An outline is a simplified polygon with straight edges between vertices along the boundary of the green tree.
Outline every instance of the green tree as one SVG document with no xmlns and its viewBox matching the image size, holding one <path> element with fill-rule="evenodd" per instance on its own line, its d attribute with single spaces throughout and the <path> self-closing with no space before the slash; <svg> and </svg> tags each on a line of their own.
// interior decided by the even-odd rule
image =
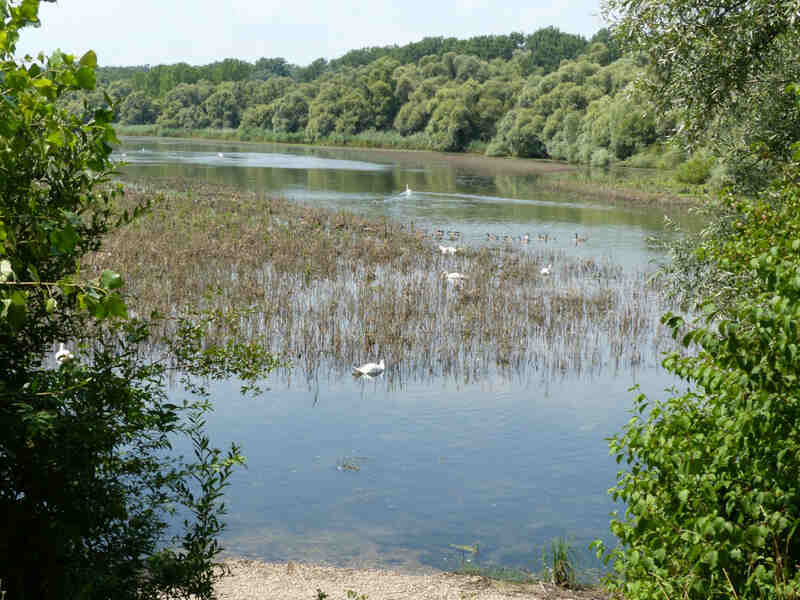
<svg viewBox="0 0 800 600">
<path fill-rule="evenodd" d="M 272 119 L 272 129 L 277 132 L 293 133 L 304 129 L 308 123 L 309 113 L 309 98 L 307 92 L 300 89 L 295 89 L 274 102 L 274 111 Z"/>
<path fill-rule="evenodd" d="M 265 80 L 274 77 L 289 77 L 291 73 L 291 67 L 284 58 L 275 57 L 277 58 L 261 58 L 256 61 L 250 74 L 250 79 Z"/>
<path fill-rule="evenodd" d="M 128 124 L 133 125 L 154 123 L 158 116 L 158 110 L 156 105 L 150 97 L 144 92 L 139 90 L 129 94 L 122 102 L 119 109 L 119 121 L 124 124 Z"/>
<path fill-rule="evenodd" d="M 582 36 L 564 33 L 553 26 L 540 29 L 528 36 L 525 41 L 525 48 L 531 51 L 534 65 L 543 67 L 546 72 L 557 69 L 563 59 L 573 59 L 583 52 L 588 43 Z"/>
<path fill-rule="evenodd" d="M 161 112 L 157 119 L 157 123 L 166 127 L 179 128 L 207 127 L 210 121 L 203 106 L 204 102 L 214 91 L 214 87 L 207 80 L 196 84 L 179 84 L 163 98 Z"/>
<path fill-rule="evenodd" d="M 201 393 L 195 378 L 238 374 L 250 381 L 274 366 L 274 358 L 260 349 L 231 342 L 223 347 L 205 347 L 203 328 L 211 326 L 210 317 L 195 313 L 176 319 L 177 336 L 160 341 L 166 359 L 149 363 L 148 322 L 128 316 L 122 277 L 109 269 L 90 280 L 81 275 L 81 256 L 100 247 L 104 234 L 133 220 L 146 206 L 121 210 L 121 189 L 110 185 L 112 144 L 116 142 L 110 108 L 96 108 L 85 121 L 58 107 L 59 98 L 71 91 L 94 89 L 96 58 L 91 50 L 79 59 L 62 53 L 17 61 L 13 56 L 20 29 L 38 23 L 38 0 L 0 1 L 0 245 L 0 579 L 9 598 L 105 598 L 212 597 L 222 512 L 221 495 L 233 467 L 242 460 L 236 445 L 225 454 L 212 447 L 202 431 L 202 415 L 209 405 L 203 397 L 177 405 L 166 396 L 167 364 L 178 368 L 190 390 Z M 170 454 L 172 440 L 183 433 L 193 442 L 197 463 L 186 463 Z M 178 506 L 186 516 L 184 533 L 173 539 L 166 534 L 171 513 Z M 57 342 L 68 342 L 69 350 L 59 363 L 51 354 Z"/>
<path fill-rule="evenodd" d="M 800 30 L 797 26 L 797 7 L 794 3 L 769 0 L 670 0 L 657 3 L 640 0 L 604 0 L 604 12 L 613 24 L 616 37 L 630 50 L 647 57 L 647 78 L 642 82 L 653 100 L 660 105 L 660 112 L 677 111 L 681 121 L 680 130 L 689 142 L 714 143 L 719 154 L 731 154 L 740 163 L 751 161 L 751 167 L 766 165 L 754 163 L 753 148 L 764 159 L 782 161 L 789 158 L 791 144 L 800 137 L 800 112 L 786 84 L 800 80 Z M 759 169 L 741 169 L 740 181 L 752 183 Z M 729 135 L 734 128 L 739 134 L 735 137 Z"/>
<path fill-rule="evenodd" d="M 489 145 L 487 151 L 488 155 L 508 155 L 526 158 L 547 158 L 547 151 L 541 136 L 545 119 L 534 110 L 523 108 L 511 110 L 502 118 L 497 127 L 497 133 Z"/>
<path fill-rule="evenodd" d="M 724 198 L 736 220 L 726 238 L 709 238 L 696 250 L 719 269 L 730 288 L 729 307 L 722 313 L 710 294 L 703 303 L 702 320 L 690 324 L 670 313 L 663 320 L 677 338 L 694 350 L 689 356 L 673 353 L 663 363 L 667 370 L 686 381 L 691 391 L 652 403 L 642 395 L 636 399 L 634 414 L 622 433 L 611 438 L 611 451 L 628 468 L 619 472 L 612 496 L 625 503 L 624 516 L 615 517 L 610 526 L 620 545 L 609 551 L 599 544 L 600 553 L 613 563 L 612 590 L 631 600 L 658 598 L 800 598 L 800 479 L 800 400 L 797 322 L 800 311 L 800 191 L 797 178 L 800 165 L 793 165 L 786 178 L 752 201 L 732 196 Z"/>
<path fill-rule="evenodd" d="M 244 112 L 240 124 L 240 128 L 244 130 L 251 129 L 271 129 L 272 125 L 272 119 L 274 111 L 272 105 L 261 104 L 248 107 Z"/>
<path fill-rule="evenodd" d="M 204 110 L 210 121 L 210 126 L 217 128 L 234 128 L 238 127 L 240 119 L 239 111 L 241 105 L 234 90 L 229 88 L 225 89 L 220 86 L 204 101 L 203 106 Z"/>
</svg>

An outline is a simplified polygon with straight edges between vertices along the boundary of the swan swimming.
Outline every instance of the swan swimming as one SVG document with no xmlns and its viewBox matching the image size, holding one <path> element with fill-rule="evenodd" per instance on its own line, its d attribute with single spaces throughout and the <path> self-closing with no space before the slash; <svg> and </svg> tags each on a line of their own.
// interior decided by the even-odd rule
<svg viewBox="0 0 800 600">
<path fill-rule="evenodd" d="M 353 367 L 353 374 L 359 376 L 372 376 L 377 375 L 381 373 L 385 370 L 385 362 L 382 358 L 379 363 L 367 363 L 359 367 Z"/>
<path fill-rule="evenodd" d="M 413 193 L 408 184 L 406 184 L 406 188 L 405 192 L 404 192 L 406 196 L 410 196 Z"/>
<path fill-rule="evenodd" d="M 457 272 L 447 273 L 445 270 L 441 275 L 449 281 L 460 282 L 468 278 L 466 275 Z"/>
<path fill-rule="evenodd" d="M 552 263 L 551 263 L 541 269 L 540 272 L 541 275 L 550 275 L 552 272 Z"/>
<path fill-rule="evenodd" d="M 55 359 L 61 364 L 65 363 L 65 362 L 74 358 L 73 353 L 65 347 L 64 343 L 60 343 L 59 349 L 55 354 Z"/>
<path fill-rule="evenodd" d="M 451 254 L 451 255 L 456 253 L 458 249 L 456 247 L 450 246 L 445 246 L 439 245 L 438 248 L 441 253 L 446 255 L 447 254 Z"/>
</svg>

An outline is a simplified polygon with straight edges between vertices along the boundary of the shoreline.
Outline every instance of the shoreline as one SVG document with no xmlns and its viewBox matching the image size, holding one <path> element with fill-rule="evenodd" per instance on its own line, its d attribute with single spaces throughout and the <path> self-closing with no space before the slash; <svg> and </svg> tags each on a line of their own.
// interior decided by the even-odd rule
<svg viewBox="0 0 800 600">
<path fill-rule="evenodd" d="M 215 590 L 220 600 L 312 600 L 316 598 L 368 600 L 505 600 L 609 600 L 609 595 L 599 588 L 566 589 L 541 581 L 518 583 L 499 580 L 480 575 L 435 571 L 420 574 L 377 568 L 350 568 L 292 561 L 275 563 L 241 558 L 226 558 L 223 563 L 230 574 L 216 583 Z"/>
</svg>

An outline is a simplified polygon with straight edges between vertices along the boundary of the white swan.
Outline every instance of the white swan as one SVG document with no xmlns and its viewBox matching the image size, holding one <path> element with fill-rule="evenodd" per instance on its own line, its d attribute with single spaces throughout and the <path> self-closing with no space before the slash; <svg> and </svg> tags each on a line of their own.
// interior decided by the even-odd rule
<svg viewBox="0 0 800 600">
<path fill-rule="evenodd" d="M 438 247 L 439 251 L 443 254 L 451 254 L 451 255 L 456 253 L 458 249 L 456 247 L 450 246 L 445 246 L 439 245 Z"/>
<path fill-rule="evenodd" d="M 373 376 L 382 373 L 385 369 L 385 362 L 382 358 L 379 363 L 367 363 L 359 367 L 353 367 L 353 375 Z"/>
<path fill-rule="evenodd" d="M 541 268 L 540 273 L 542 275 L 550 275 L 552 272 L 552 263 L 551 263 L 546 266 Z"/>
<path fill-rule="evenodd" d="M 223 158 L 224 156 L 225 155 L 221 152 L 218 152 L 217 155 L 219 158 Z"/>
<path fill-rule="evenodd" d="M 74 357 L 73 353 L 65 347 L 64 343 L 60 343 L 59 349 L 55 354 L 55 358 L 58 362 L 62 364 L 67 361 L 73 359 Z"/>
<path fill-rule="evenodd" d="M 468 278 L 466 275 L 456 272 L 449 273 L 445 271 L 441 275 L 449 281 L 460 282 Z"/>
<path fill-rule="evenodd" d="M 406 184 L 406 186 L 405 195 L 408 196 L 412 195 L 412 193 L 413 193 L 408 184 Z"/>
</svg>

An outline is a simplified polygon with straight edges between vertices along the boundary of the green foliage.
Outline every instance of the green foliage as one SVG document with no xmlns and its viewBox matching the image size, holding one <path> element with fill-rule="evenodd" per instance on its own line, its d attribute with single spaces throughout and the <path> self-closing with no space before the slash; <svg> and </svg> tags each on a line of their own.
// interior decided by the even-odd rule
<svg viewBox="0 0 800 600">
<path fill-rule="evenodd" d="M 676 173 L 676 179 L 682 183 L 699 184 L 705 183 L 709 178 L 715 161 L 714 157 L 705 152 L 698 152 L 693 155 L 686 161 L 678 166 Z"/>
<path fill-rule="evenodd" d="M 274 110 L 272 120 L 272 127 L 276 132 L 283 133 L 292 133 L 304 130 L 308 122 L 309 110 L 309 101 L 307 95 L 300 90 L 295 90 L 276 101 L 273 106 Z"/>
<path fill-rule="evenodd" d="M 729 195 L 724 201 L 734 220 L 729 235 L 709 239 L 695 251 L 700 259 L 712 263 L 730 287 L 729 297 L 721 305 L 708 296 L 702 307 L 702 320 L 689 324 L 677 315 L 667 314 L 662 321 L 682 343 L 695 351 L 689 356 L 673 353 L 664 360 L 664 367 L 687 382 L 690 391 L 651 404 L 643 395 L 636 398 L 634 414 L 622 433 L 610 439 L 611 452 L 629 468 L 619 472 L 612 496 L 626 504 L 625 515 L 612 520 L 611 528 L 621 544 L 610 552 L 598 543 L 600 553 L 614 564 L 615 575 L 608 581 L 613 590 L 632 600 L 659 597 L 712 598 L 797 598 L 800 594 L 800 538 L 795 534 L 800 520 L 800 397 L 798 383 L 798 320 L 800 309 L 800 198 L 795 165 L 783 180 L 751 201 Z"/>
<path fill-rule="evenodd" d="M 90 281 L 81 273 L 81 259 L 87 252 L 98 250 L 106 233 L 131 222 L 150 207 L 145 203 L 125 212 L 117 208 L 122 189 L 110 185 L 112 144 L 119 143 L 111 125 L 113 110 L 105 105 L 75 116 L 59 105 L 73 91 L 93 92 L 97 57 L 90 50 L 79 59 L 64 53 L 17 62 L 13 56 L 19 28 L 39 22 L 37 1 L 0 2 L 0 236 L 0 576 L 10 598 L 101 598 L 212 597 L 211 584 L 219 574 L 214 564 L 220 549 L 215 538 L 223 528 L 221 495 L 233 467 L 243 460 L 236 445 L 225 454 L 211 447 L 202 432 L 202 413 L 210 407 L 203 397 L 176 402 L 167 397 L 166 384 L 172 368 L 192 382 L 189 392 L 204 393 L 193 377 L 215 378 L 237 375 L 252 383 L 274 366 L 274 358 L 257 347 L 229 344 L 219 347 L 206 343 L 206 333 L 219 316 L 187 314 L 164 356 L 151 360 L 147 321 L 129 317 L 122 276 L 109 269 Z M 172 440 L 183 434 L 194 444 L 196 462 L 188 463 L 171 455 Z M 185 513 L 184 534 L 168 538 L 168 521 L 180 506 Z M 71 356 L 59 363 L 50 355 L 56 343 L 67 342 Z"/>
<path fill-rule="evenodd" d="M 711 145 L 717 155 L 744 153 L 751 156 L 753 146 L 757 146 L 773 160 L 784 161 L 791 156 L 791 143 L 800 138 L 800 110 L 786 87 L 787 83 L 800 80 L 800 31 L 797 26 L 797 8 L 793 3 L 768 0 L 668 0 L 656 3 L 639 0 L 604 0 L 604 11 L 613 24 L 617 39 L 626 44 L 626 49 L 650 58 L 642 85 L 662 113 L 676 112 L 680 118 L 680 133 L 685 140 Z M 737 180 L 753 189 L 750 170 L 742 168 Z M 758 184 L 763 187 L 768 179 L 761 179 Z"/>
<path fill-rule="evenodd" d="M 562 33 L 556 28 L 551 26 L 539 30 L 527 37 L 525 41 L 525 48 L 532 52 L 534 63 L 538 66 L 543 67 L 546 71 L 553 70 L 558 67 L 563 59 L 573 59 L 583 52 L 588 43 L 582 36 Z"/>
<path fill-rule="evenodd" d="M 151 123 L 155 122 L 158 115 L 157 107 L 150 97 L 145 93 L 141 91 L 135 91 L 124 97 L 119 110 L 119 121 L 124 124 L 135 125 Z"/>
<path fill-rule="evenodd" d="M 654 119 L 642 100 L 629 97 L 625 88 L 641 69 L 632 58 L 620 58 L 615 39 L 605 29 L 591 41 L 550 28 L 528 35 L 482 36 L 468 40 L 428 38 L 417 44 L 357 50 L 329 63 L 321 59 L 302 69 L 279 59 L 262 59 L 254 65 L 228 59 L 205 67 L 190 67 L 184 64 L 147 68 L 108 68 L 102 77 L 110 94 L 123 102 L 117 119 L 125 125 L 159 124 L 161 132 L 171 131 L 183 136 L 202 130 L 227 130 L 239 128 L 238 139 L 374 145 L 379 136 L 362 132 L 392 132 L 400 135 L 391 137 L 390 146 L 453 151 L 484 151 L 492 155 L 551 158 L 598 164 L 623 160 L 672 132 L 674 120 Z M 75 115 L 85 115 L 84 98 L 92 109 L 104 103 L 103 95 L 96 93 L 90 99 L 76 95 L 63 101 Z M 212 137 L 231 138 L 231 131 L 211 132 Z"/>
</svg>

